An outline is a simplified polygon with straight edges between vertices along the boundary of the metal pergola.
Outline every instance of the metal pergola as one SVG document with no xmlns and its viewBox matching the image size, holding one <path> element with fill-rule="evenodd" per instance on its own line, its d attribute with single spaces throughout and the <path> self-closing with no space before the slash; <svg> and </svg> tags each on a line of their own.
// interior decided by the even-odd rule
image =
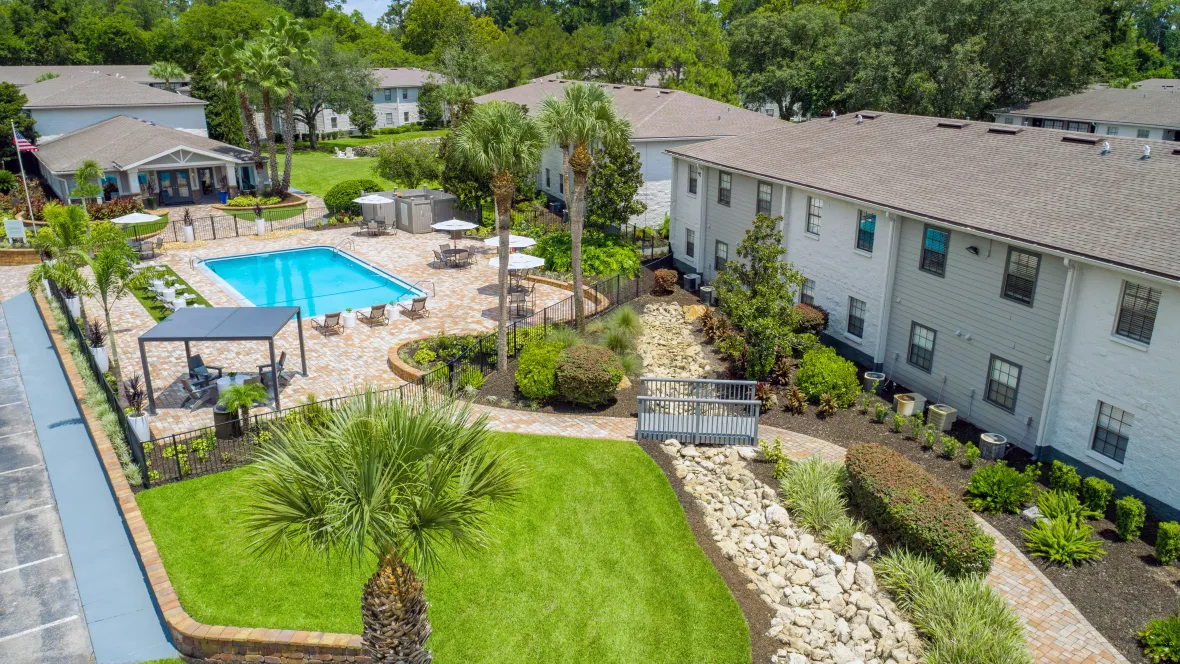
<svg viewBox="0 0 1180 664">
<path fill-rule="evenodd" d="M 145 345 L 150 342 L 184 342 L 186 357 L 186 368 L 191 357 L 191 342 L 243 341 L 267 341 L 269 345 L 272 395 L 276 412 L 280 407 L 274 338 L 292 318 L 297 319 L 302 375 L 308 376 L 301 313 L 300 307 L 228 307 L 220 308 L 196 307 L 180 309 L 140 337 L 138 341 L 150 413 L 157 413 Z"/>
</svg>

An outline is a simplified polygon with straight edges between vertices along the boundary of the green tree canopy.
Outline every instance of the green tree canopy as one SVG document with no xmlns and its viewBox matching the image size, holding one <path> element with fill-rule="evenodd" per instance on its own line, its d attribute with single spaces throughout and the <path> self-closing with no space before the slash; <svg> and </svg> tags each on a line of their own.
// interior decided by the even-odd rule
<svg viewBox="0 0 1180 664">
<path fill-rule="evenodd" d="M 0 82 L 0 123 L 4 124 L 0 132 L 7 138 L 0 147 L 0 159 L 7 160 L 17 156 L 12 134 L 12 122 L 17 130 L 27 139 L 31 141 L 35 139 L 34 126 L 34 120 L 22 110 L 27 101 L 26 97 L 16 85 L 6 82 Z"/>
<path fill-rule="evenodd" d="M 428 139 L 392 141 L 379 145 L 372 169 L 374 174 L 405 188 L 417 188 L 427 183 L 438 180 L 442 172 L 443 162 L 439 159 L 437 143 Z"/>
<path fill-rule="evenodd" d="M 295 60 L 291 67 L 293 86 L 295 119 L 309 128 L 311 147 L 316 148 L 318 143 L 317 121 L 325 108 L 331 108 L 337 113 L 352 113 L 366 109 L 373 110 L 370 96 L 378 84 L 366 59 L 357 51 L 340 49 L 332 37 L 321 33 L 311 38 L 308 49 L 314 56 L 314 60 Z"/>
<path fill-rule="evenodd" d="M 651 0 L 638 26 L 648 37 L 650 45 L 645 56 L 645 64 L 658 75 L 661 87 L 679 89 L 729 103 L 737 103 L 736 92 L 731 74 L 727 68 L 729 56 L 719 18 L 710 5 L 694 0 Z"/>
<path fill-rule="evenodd" d="M 637 196 L 644 183 L 640 154 L 629 143 L 618 143 L 600 151 L 590 172 L 586 199 L 588 224 L 601 226 L 626 224 L 634 216 L 643 214 L 648 206 Z"/>
</svg>

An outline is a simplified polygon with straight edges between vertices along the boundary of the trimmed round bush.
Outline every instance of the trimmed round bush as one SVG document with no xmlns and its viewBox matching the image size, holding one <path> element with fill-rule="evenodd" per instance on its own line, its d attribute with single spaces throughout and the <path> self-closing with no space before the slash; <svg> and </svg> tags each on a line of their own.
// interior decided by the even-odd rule
<svg viewBox="0 0 1180 664">
<path fill-rule="evenodd" d="M 652 295 L 662 295 L 671 293 L 675 288 L 678 278 L 678 274 L 675 270 L 669 269 L 657 269 L 654 274 L 654 285 L 652 291 Z"/>
<path fill-rule="evenodd" d="M 851 405 L 861 388 L 855 364 L 848 360 L 839 356 L 833 348 L 824 346 L 808 351 L 804 354 L 795 377 L 796 383 L 809 399 L 816 402 L 824 393 L 831 393 L 837 405 L 844 407 Z"/>
<path fill-rule="evenodd" d="M 1114 488 L 1113 484 L 1095 476 L 1090 476 L 1083 480 L 1081 486 L 1081 499 L 1087 508 L 1101 515 L 1105 514 L 1114 494 Z"/>
<path fill-rule="evenodd" d="M 1115 522 L 1118 535 L 1125 541 L 1130 541 L 1140 535 L 1145 522 L 1146 508 L 1142 501 L 1132 496 L 1126 496 L 1115 502 Z"/>
<path fill-rule="evenodd" d="M 1075 467 L 1056 460 L 1052 462 L 1049 475 L 1049 486 L 1051 489 L 1064 491 L 1071 493 L 1077 493 L 1081 484 L 1081 479 Z"/>
<path fill-rule="evenodd" d="M 563 349 L 562 344 L 557 342 L 536 341 L 526 346 L 520 353 L 518 366 L 515 375 L 516 386 L 524 397 L 535 400 L 545 399 L 557 396 L 556 379 L 557 360 Z"/>
<path fill-rule="evenodd" d="M 1154 550 L 1156 559 L 1162 564 L 1168 565 L 1180 558 L 1180 523 L 1174 522 L 1163 522 L 1159 524 L 1156 542 Z"/>
<path fill-rule="evenodd" d="M 369 193 L 381 191 L 383 187 L 372 179 L 354 179 L 340 182 L 333 186 L 323 197 L 325 204 L 332 213 L 345 212 L 355 215 L 361 215 L 360 205 L 352 201 L 361 196 L 363 192 Z"/>
<path fill-rule="evenodd" d="M 607 402 L 614 394 L 624 375 L 623 369 L 613 352 L 605 347 L 585 344 L 564 349 L 557 360 L 556 379 L 558 393 L 573 404 L 596 406 Z"/>
<path fill-rule="evenodd" d="M 795 311 L 799 314 L 799 331 L 818 335 L 828 327 L 828 313 L 821 307 L 803 303 L 799 303 L 794 306 Z"/>
</svg>

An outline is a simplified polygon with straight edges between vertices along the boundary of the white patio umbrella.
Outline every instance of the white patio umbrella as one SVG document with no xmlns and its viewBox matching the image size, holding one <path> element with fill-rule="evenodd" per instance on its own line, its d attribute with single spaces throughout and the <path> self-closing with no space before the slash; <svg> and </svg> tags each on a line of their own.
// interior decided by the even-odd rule
<svg viewBox="0 0 1180 664">
<path fill-rule="evenodd" d="M 353 202 L 361 204 L 369 204 L 378 205 L 393 202 L 392 199 L 376 194 L 368 194 L 352 200 Z"/>
<path fill-rule="evenodd" d="M 437 222 L 431 225 L 432 228 L 439 231 L 446 231 L 451 233 L 453 244 L 457 242 L 462 232 L 468 230 L 478 227 L 478 225 L 471 222 L 455 219 L 445 221 Z"/>
<path fill-rule="evenodd" d="M 520 249 L 536 245 L 536 240 L 527 236 L 521 236 L 509 234 L 509 245 L 510 249 Z M 499 247 L 499 236 L 486 239 L 484 243 L 490 246 Z"/>
<path fill-rule="evenodd" d="M 508 268 L 510 270 L 534 269 L 544 266 L 545 262 L 543 258 L 521 253 L 515 253 L 509 255 Z M 490 259 L 489 264 L 493 267 L 499 268 L 500 264 L 499 256 Z"/>
<path fill-rule="evenodd" d="M 118 217 L 111 220 L 114 224 L 133 224 L 157 221 L 160 217 L 142 212 L 135 212 Z"/>
</svg>

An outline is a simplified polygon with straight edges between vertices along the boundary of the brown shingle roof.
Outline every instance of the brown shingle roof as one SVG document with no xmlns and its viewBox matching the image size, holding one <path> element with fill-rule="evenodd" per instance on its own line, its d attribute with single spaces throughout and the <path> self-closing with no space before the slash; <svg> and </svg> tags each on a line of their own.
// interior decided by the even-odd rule
<svg viewBox="0 0 1180 664">
<path fill-rule="evenodd" d="M 735 136 L 783 125 L 782 121 L 762 114 L 682 91 L 646 87 L 595 83 L 602 86 L 614 97 L 617 110 L 633 124 L 633 138 L 640 139 Z M 496 99 L 527 105 L 531 113 L 536 113 L 542 100 L 548 96 L 561 97 L 564 86 L 574 81 L 552 77 L 545 77 L 514 88 L 475 97 L 476 104 Z"/>
<path fill-rule="evenodd" d="M 39 145 L 36 157 L 54 173 L 73 172 L 87 159 L 96 160 L 103 169 L 121 169 L 180 147 L 185 147 L 218 154 L 233 161 L 249 161 L 250 151 L 204 137 L 127 116 L 117 116 Z"/>
<path fill-rule="evenodd" d="M 117 106 L 198 105 L 205 105 L 204 101 L 144 85 L 130 80 L 98 73 L 74 72 L 53 79 L 25 86 L 21 90 L 28 100 L 24 108 L 43 108 Z"/>
<path fill-rule="evenodd" d="M 379 88 L 392 87 L 420 87 L 431 77 L 431 72 L 417 68 L 402 67 L 398 68 L 373 68 L 373 73 L 377 79 Z"/>
<path fill-rule="evenodd" d="M 666 150 L 669 154 L 838 195 L 925 218 L 1180 280 L 1180 154 L 1172 154 L 1180 143 L 1099 136 L 1095 145 L 1065 141 L 1066 132 L 1028 127 L 1016 134 L 991 133 L 988 129 L 1008 126 L 975 121 L 960 129 L 938 127 L 939 118 L 886 114 L 858 125 L 851 114 L 832 121 L 820 119 L 739 137 L 722 139 Z M 1151 159 L 1141 159 L 1143 144 L 1151 145 Z M 1102 155 L 1102 140 L 1109 140 L 1110 154 Z"/>
<path fill-rule="evenodd" d="M 115 77 L 123 78 L 140 84 L 157 83 L 164 83 L 163 79 L 153 77 L 149 75 L 150 65 L 25 65 L 23 66 L 0 66 L 0 81 L 9 82 L 19 86 L 23 86 L 33 84 L 38 76 L 47 73 L 55 73 L 61 75 L 76 73 L 92 73 L 96 72 Z M 189 80 L 187 75 L 184 80 Z"/>
<path fill-rule="evenodd" d="M 1133 124 L 1173 128 L 1180 128 L 1180 88 L 1165 88 L 1158 80 L 1154 82 L 1145 81 L 1140 89 L 1122 89 L 1110 88 L 1093 90 L 1069 96 L 1032 103 L 1004 111 L 1019 116 Z"/>
</svg>

